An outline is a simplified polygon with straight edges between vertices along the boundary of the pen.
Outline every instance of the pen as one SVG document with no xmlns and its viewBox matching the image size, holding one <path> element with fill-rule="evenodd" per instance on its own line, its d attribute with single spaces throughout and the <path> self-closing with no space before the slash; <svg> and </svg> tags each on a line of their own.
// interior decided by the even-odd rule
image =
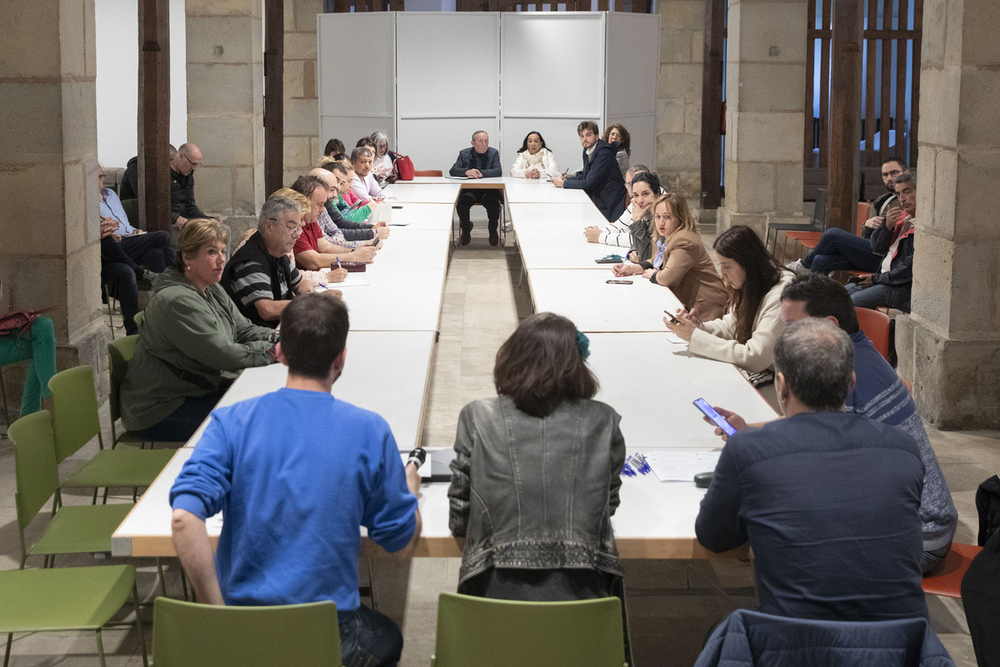
<svg viewBox="0 0 1000 667">
<path fill-rule="evenodd" d="M 341 267 L 339 260 L 339 257 L 334 259 L 336 259 L 338 269 L 342 268 Z"/>
</svg>

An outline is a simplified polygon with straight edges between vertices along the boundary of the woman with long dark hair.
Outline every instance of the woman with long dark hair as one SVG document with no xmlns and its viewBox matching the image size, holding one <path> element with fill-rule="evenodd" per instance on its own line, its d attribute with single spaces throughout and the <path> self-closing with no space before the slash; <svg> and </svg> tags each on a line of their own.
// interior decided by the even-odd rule
<svg viewBox="0 0 1000 667">
<path fill-rule="evenodd" d="M 623 125 L 615 123 L 607 127 L 602 138 L 605 142 L 612 144 L 618 144 L 618 150 L 616 156 L 621 172 L 625 176 L 629 168 L 630 157 L 631 153 L 630 146 L 630 135 Z"/>
<path fill-rule="evenodd" d="M 511 176 L 519 178 L 540 179 L 559 174 L 558 166 L 552 152 L 547 147 L 541 134 L 536 131 L 531 131 L 525 137 L 514 164 L 511 170 Z"/>
<path fill-rule="evenodd" d="M 664 317 L 666 328 L 689 343 L 689 350 L 702 356 L 732 363 L 751 373 L 759 373 L 772 367 L 774 342 L 784 327 L 780 319 L 780 294 L 794 274 L 787 270 L 769 253 L 756 233 L 747 226 L 737 225 L 719 235 L 713 246 L 718 258 L 722 279 L 731 292 L 728 308 L 723 317 L 706 322 L 684 310 L 678 311 L 675 323 Z"/>
</svg>

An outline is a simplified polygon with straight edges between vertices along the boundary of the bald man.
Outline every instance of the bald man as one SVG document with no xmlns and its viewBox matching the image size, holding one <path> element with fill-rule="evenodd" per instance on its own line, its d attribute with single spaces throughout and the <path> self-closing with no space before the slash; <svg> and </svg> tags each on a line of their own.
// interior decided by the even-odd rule
<svg viewBox="0 0 1000 667">
<path fill-rule="evenodd" d="M 176 154 L 169 162 L 171 174 L 171 219 L 177 226 L 182 226 L 190 219 L 209 217 L 196 205 L 194 190 L 194 172 L 202 163 L 202 154 L 199 148 L 191 143 L 185 143 L 178 148 Z"/>
</svg>

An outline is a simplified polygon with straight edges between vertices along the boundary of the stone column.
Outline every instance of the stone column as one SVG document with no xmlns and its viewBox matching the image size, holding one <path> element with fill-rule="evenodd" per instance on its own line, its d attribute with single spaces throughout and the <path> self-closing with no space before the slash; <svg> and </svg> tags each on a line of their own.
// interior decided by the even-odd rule
<svg viewBox="0 0 1000 667">
<path fill-rule="evenodd" d="M 38 0 L 32 3 L 0 2 L 0 25 L 4 25 L 4 36 L 0 41 L 0 180 L 0 209 L 4 212 L 0 237 L 0 274 L 5 292 L 0 311 L 57 307 L 52 314 L 58 343 L 57 368 L 62 369 L 85 363 L 93 365 L 100 395 L 107 395 L 106 344 L 111 338 L 107 323 L 102 317 L 97 179 L 96 76 L 94 0 L 70 3 L 57 0 Z M 12 417 L 18 413 L 26 363 L 4 368 L 5 386 Z"/>
<path fill-rule="evenodd" d="M 806 78 L 806 49 L 807 5 L 805 0 L 729 0 L 726 97 L 727 101 L 727 132 L 725 148 L 725 203 L 719 214 L 719 230 L 740 224 L 752 227 L 763 239 L 767 224 L 778 222 L 806 222 L 802 213 L 803 191 L 803 100 Z"/>
<path fill-rule="evenodd" d="M 920 111 L 916 227 L 912 316 L 897 318 L 897 343 L 900 374 L 911 380 L 921 415 L 942 429 L 1000 428 L 1000 254 L 1000 227 L 996 220 L 1000 197 L 996 184 L 1000 171 L 1000 140 L 995 127 L 997 92 L 1000 88 L 1000 54 L 992 37 L 1000 21 L 1000 9 L 994 0 L 925 0 L 920 87 Z"/>
<path fill-rule="evenodd" d="M 236 241 L 244 230 L 256 224 L 256 216 L 265 198 L 263 160 L 264 150 L 263 127 L 263 49 L 262 4 L 260 0 L 233 0 L 223 3 L 213 0 L 186 0 L 188 140 L 199 146 L 203 156 L 202 166 L 196 171 L 196 198 L 200 208 L 207 213 L 220 216 L 232 229 Z"/>
<path fill-rule="evenodd" d="M 702 77 L 705 6 L 704 0 L 658 0 L 657 9 L 660 16 L 660 64 L 657 91 L 657 126 L 656 165 L 651 165 L 658 174 L 665 189 L 682 193 L 692 207 L 697 207 L 700 200 Z"/>
<path fill-rule="evenodd" d="M 323 0 L 285 0 L 284 87 L 284 162 L 285 184 L 290 184 L 297 176 L 305 173 L 316 165 L 326 141 L 333 137 L 322 137 L 323 145 L 318 137 L 319 125 L 317 86 L 317 15 L 323 11 Z M 349 148 L 353 148 L 353 138 L 340 137 Z"/>
</svg>

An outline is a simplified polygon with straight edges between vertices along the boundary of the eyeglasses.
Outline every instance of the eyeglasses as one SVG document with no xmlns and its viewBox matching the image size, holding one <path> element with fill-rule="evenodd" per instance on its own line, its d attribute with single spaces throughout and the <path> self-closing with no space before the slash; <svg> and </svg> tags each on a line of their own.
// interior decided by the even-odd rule
<svg viewBox="0 0 1000 667">
<path fill-rule="evenodd" d="M 192 161 L 190 157 L 183 153 L 181 153 L 182 157 L 187 161 L 192 168 L 196 168 L 200 166 L 201 162 L 196 162 Z"/>
<path fill-rule="evenodd" d="M 894 178 L 898 176 L 903 173 L 902 170 L 896 170 L 886 172 L 882 172 L 881 176 L 885 177 Z"/>
</svg>

